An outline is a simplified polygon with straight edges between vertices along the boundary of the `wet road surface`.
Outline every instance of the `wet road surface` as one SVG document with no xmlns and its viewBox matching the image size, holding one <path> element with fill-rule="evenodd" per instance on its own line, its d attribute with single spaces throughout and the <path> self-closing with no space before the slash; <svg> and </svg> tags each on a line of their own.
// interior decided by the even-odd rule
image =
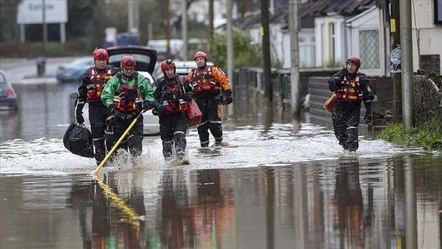
<svg viewBox="0 0 442 249">
<path fill-rule="evenodd" d="M 442 237 L 442 155 L 438 152 L 425 152 L 417 148 L 403 149 L 377 139 L 362 136 L 357 158 L 344 155 L 331 130 L 308 122 L 308 117 L 299 123 L 265 122 L 263 115 L 255 115 L 246 120 L 225 122 L 225 137 L 233 146 L 203 153 L 198 151 L 199 144 L 196 129 L 191 129 L 188 138 L 189 166 L 173 166 L 165 164 L 161 155 L 161 142 L 158 136 L 144 137 L 142 159 L 134 165 L 121 162 L 102 169 L 96 179 L 90 174 L 96 167 L 94 160 L 73 155 L 64 148 L 61 137 L 73 119 L 73 101 L 68 98 L 69 93 L 76 90 L 78 83 L 64 84 L 49 84 L 15 85 L 20 105 L 20 111 L 1 113 L 0 142 L 0 248 L 244 248 L 440 248 Z"/>
</svg>

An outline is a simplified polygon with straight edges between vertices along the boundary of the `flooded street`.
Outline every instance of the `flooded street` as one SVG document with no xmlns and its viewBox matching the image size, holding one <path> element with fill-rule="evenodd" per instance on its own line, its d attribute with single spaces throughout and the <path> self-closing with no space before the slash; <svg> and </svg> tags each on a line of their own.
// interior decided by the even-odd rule
<svg viewBox="0 0 442 249">
<path fill-rule="evenodd" d="M 232 147 L 212 150 L 208 153 L 200 153 L 196 129 L 191 129 L 188 136 L 188 152 L 190 166 L 172 166 L 164 164 L 160 136 L 144 136 L 142 159 L 135 165 L 117 163 L 102 169 L 96 178 L 91 173 L 96 167 L 95 161 L 74 155 L 63 147 L 62 135 L 73 120 L 74 101 L 67 96 L 78 88 L 78 83 L 54 84 L 15 84 L 20 108 L 17 112 L 0 112 L 0 249 L 29 248 L 59 249 L 84 248 L 131 248 L 239 248 L 263 249 L 304 248 L 407 248 L 436 249 L 442 246 L 442 155 L 438 152 L 425 152 L 418 148 L 404 149 L 369 136 L 361 136 L 357 158 L 345 156 L 331 129 L 311 123 L 306 115 L 301 123 L 285 122 L 268 122 L 265 115 L 252 115 L 245 120 L 224 122 L 225 140 L 231 143 Z"/>
</svg>

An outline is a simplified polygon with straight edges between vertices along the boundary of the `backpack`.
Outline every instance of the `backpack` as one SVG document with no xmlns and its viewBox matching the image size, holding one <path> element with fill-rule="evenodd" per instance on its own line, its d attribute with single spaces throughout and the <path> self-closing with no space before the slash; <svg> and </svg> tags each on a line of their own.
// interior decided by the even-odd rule
<svg viewBox="0 0 442 249">
<path fill-rule="evenodd" d="M 83 157 L 92 158 L 94 157 L 93 145 L 92 140 L 92 135 L 90 131 L 86 127 L 84 124 L 80 124 L 72 123 L 68 128 L 65 133 L 63 137 L 63 141 L 65 148 L 69 150 L 72 153 Z"/>
</svg>

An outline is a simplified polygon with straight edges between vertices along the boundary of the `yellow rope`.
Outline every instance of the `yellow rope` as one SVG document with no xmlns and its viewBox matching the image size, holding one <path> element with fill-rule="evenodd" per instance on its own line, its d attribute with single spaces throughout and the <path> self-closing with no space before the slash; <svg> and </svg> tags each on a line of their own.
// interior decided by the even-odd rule
<svg viewBox="0 0 442 249">
<path fill-rule="evenodd" d="M 114 193 L 111 187 L 110 187 L 106 184 L 97 176 L 96 175 L 95 179 L 99 185 L 108 196 L 110 197 L 111 201 L 111 205 L 112 205 L 122 210 L 129 218 L 129 223 L 137 227 L 137 232 L 138 232 L 140 224 L 139 223 L 139 215 L 130 207 L 126 204 L 124 200 L 120 198 L 117 194 Z"/>
</svg>

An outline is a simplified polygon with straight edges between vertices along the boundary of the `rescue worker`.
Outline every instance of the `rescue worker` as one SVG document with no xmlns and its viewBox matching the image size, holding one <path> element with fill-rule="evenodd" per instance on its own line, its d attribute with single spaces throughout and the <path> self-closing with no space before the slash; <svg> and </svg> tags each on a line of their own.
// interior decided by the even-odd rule
<svg viewBox="0 0 442 249">
<path fill-rule="evenodd" d="M 121 71 L 111 78 L 106 85 L 101 96 L 102 101 L 108 109 L 108 115 L 106 122 L 108 127 L 106 131 L 109 135 L 106 140 L 108 148 L 112 148 L 118 140 L 131 124 L 132 122 L 142 110 L 148 107 L 153 99 L 153 88 L 149 79 L 135 71 L 136 62 L 134 57 L 127 55 L 122 58 L 120 64 Z M 128 149 L 133 158 L 140 156 L 142 152 L 143 126 L 143 116 L 141 115 L 128 133 L 126 138 L 122 140 L 118 148 Z"/>
<path fill-rule="evenodd" d="M 81 83 L 78 89 L 79 96 L 77 101 L 76 110 L 76 121 L 80 124 L 84 123 L 84 118 L 82 114 L 83 107 L 87 102 L 89 105 L 89 118 L 93 140 L 94 154 L 98 166 L 105 157 L 106 153 L 105 140 L 104 136 L 105 132 L 105 122 L 107 111 L 107 109 L 101 100 L 101 94 L 106 83 L 119 69 L 107 65 L 108 57 L 108 52 L 104 49 L 100 48 L 95 50 L 93 54 L 95 66 L 87 69 L 81 77 Z"/>
<path fill-rule="evenodd" d="M 156 88 L 153 95 L 155 100 L 154 105 L 159 116 L 160 132 L 163 149 L 163 155 L 167 162 L 173 160 L 173 146 L 175 149 L 176 155 L 178 160 L 183 160 L 185 156 L 186 142 L 186 135 L 188 128 L 188 123 L 187 116 L 185 112 L 187 108 L 187 101 L 191 100 L 194 94 L 193 90 L 187 79 L 176 74 L 176 64 L 170 59 L 163 61 L 160 66 L 164 76 L 158 78 L 154 84 Z"/>
<path fill-rule="evenodd" d="M 197 126 L 201 148 L 207 148 L 209 144 L 209 129 L 215 140 L 215 146 L 228 146 L 228 142 L 223 142 L 223 135 L 221 119 L 221 105 L 226 104 L 227 105 L 233 103 L 233 98 L 229 80 L 223 71 L 215 65 L 211 66 L 207 66 L 207 54 L 201 51 L 195 53 L 194 57 L 197 67 L 191 70 L 188 75 L 188 79 L 194 90 L 197 104 L 202 113 L 202 118 L 201 123 Z M 224 92 L 225 100 L 221 93 Z"/>
<path fill-rule="evenodd" d="M 361 104 L 363 101 L 366 109 L 364 120 L 367 124 L 372 120 L 371 111 L 371 107 L 374 96 L 369 86 L 368 78 L 364 74 L 358 73 L 361 63 L 361 59 L 351 56 L 346 61 L 346 67 L 332 76 L 328 82 L 330 91 L 334 92 L 336 94 L 333 107 L 332 117 L 334 132 L 341 146 L 343 146 L 344 150 L 354 153 L 358 148 L 358 130 L 360 115 Z"/>
</svg>

